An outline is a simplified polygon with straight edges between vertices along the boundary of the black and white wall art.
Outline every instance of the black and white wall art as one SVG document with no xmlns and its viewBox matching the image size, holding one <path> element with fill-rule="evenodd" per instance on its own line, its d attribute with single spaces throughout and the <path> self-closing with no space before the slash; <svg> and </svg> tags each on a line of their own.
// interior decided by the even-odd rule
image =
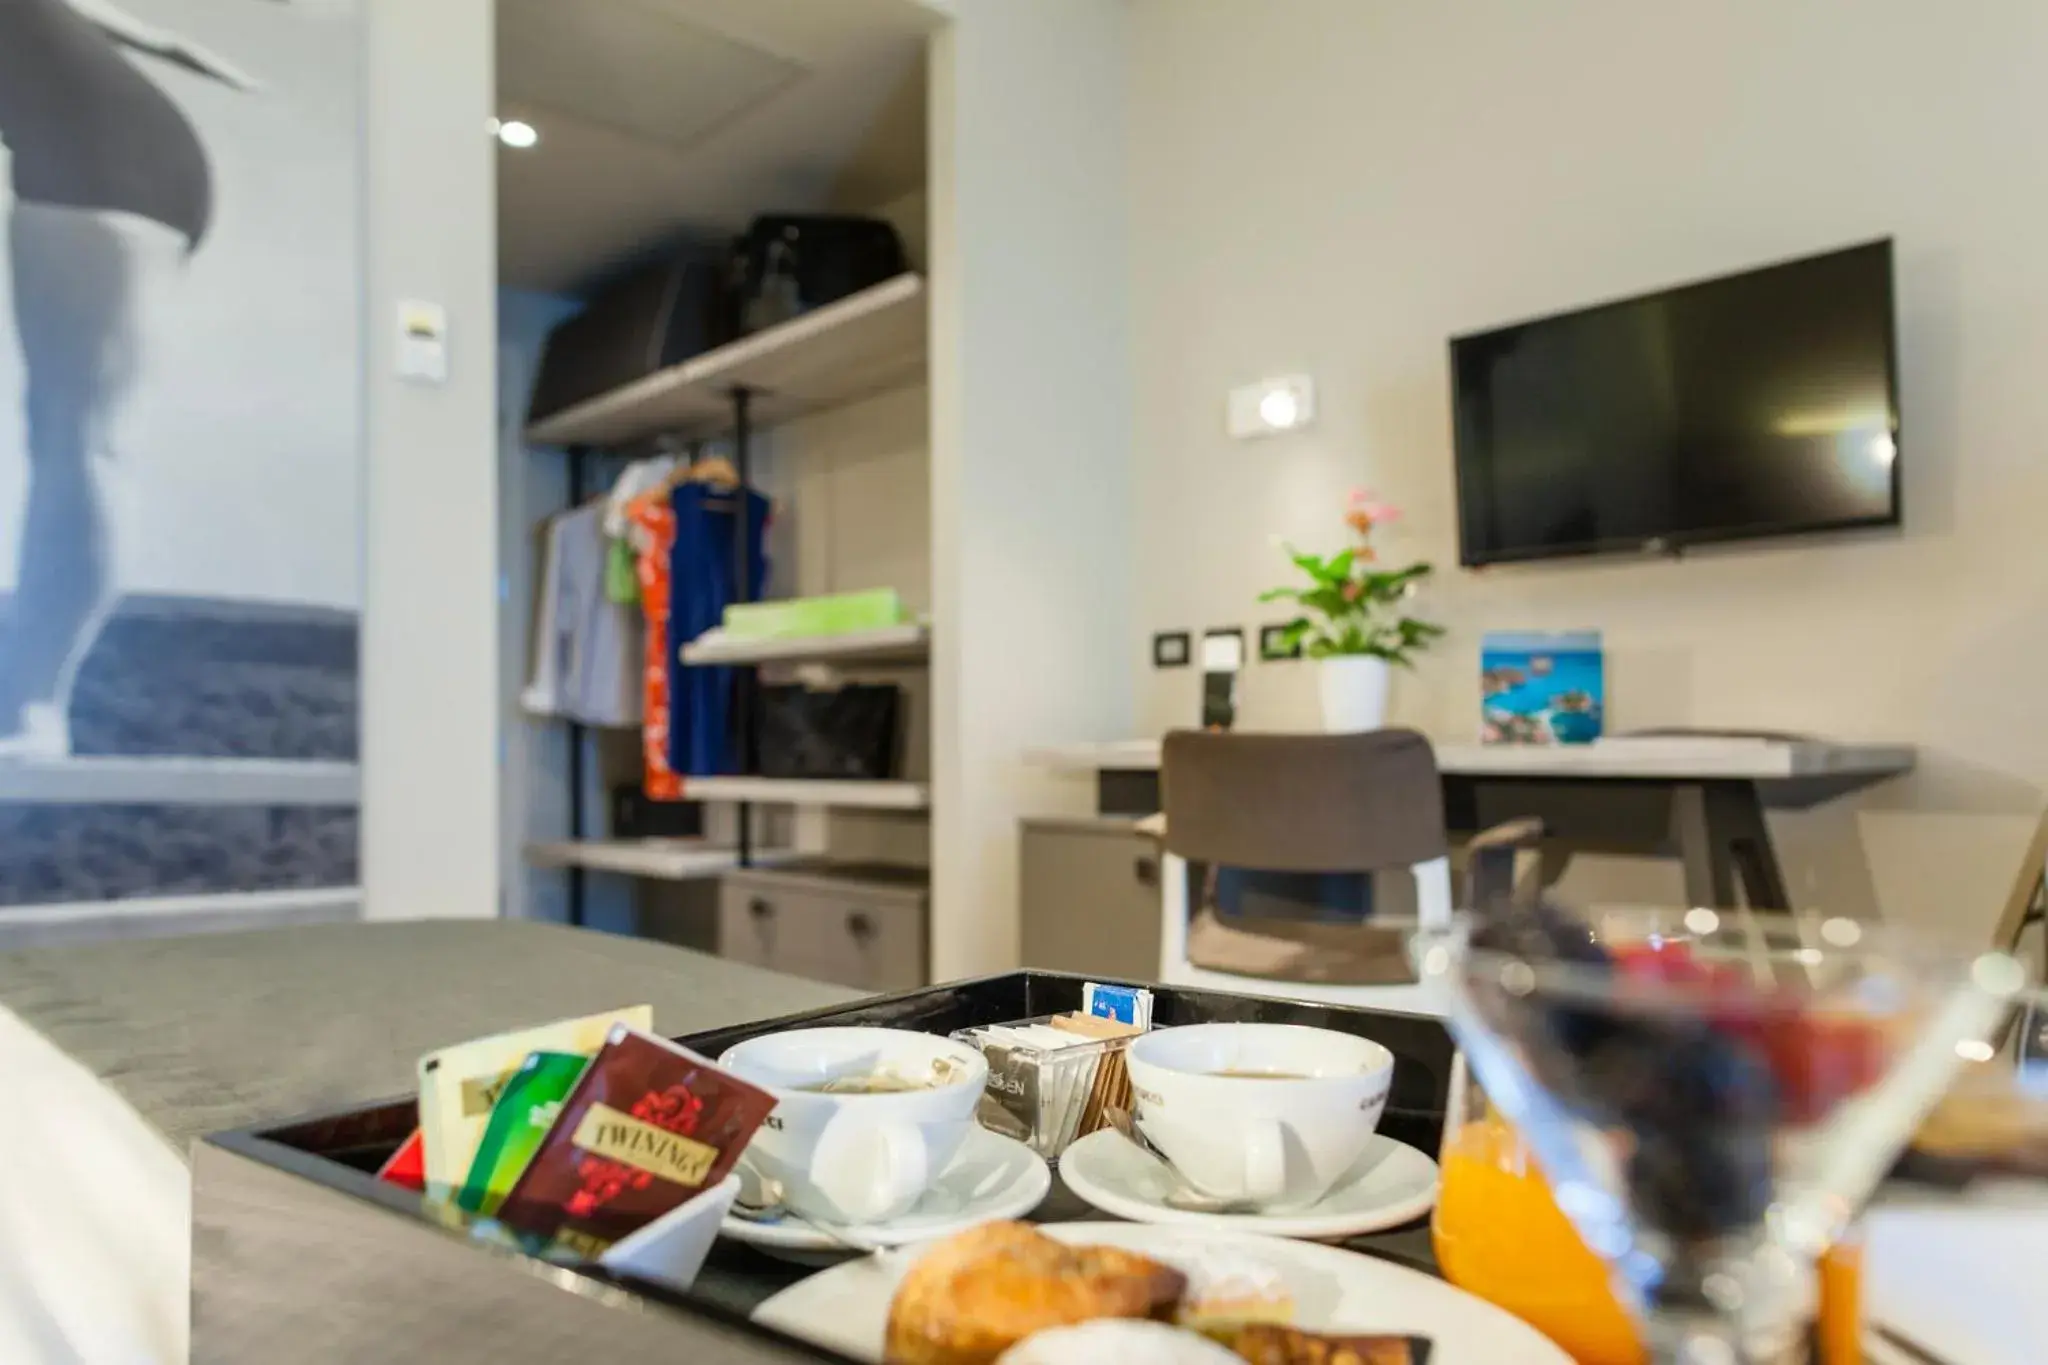
<svg viewBox="0 0 2048 1365">
<path fill-rule="evenodd" d="M 356 877 L 357 640 L 362 542 L 361 0 L 0 0 L 0 646 L 0 917 L 12 906 L 280 892 L 353 885 Z"/>
</svg>

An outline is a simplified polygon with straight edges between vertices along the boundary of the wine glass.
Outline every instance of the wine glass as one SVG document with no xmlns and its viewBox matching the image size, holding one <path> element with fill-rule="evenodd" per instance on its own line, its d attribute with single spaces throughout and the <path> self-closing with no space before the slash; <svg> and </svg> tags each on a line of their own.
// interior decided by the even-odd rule
<svg viewBox="0 0 2048 1365">
<path fill-rule="evenodd" d="M 1814 1304 L 1814 1261 L 1845 1230 L 1980 1039 L 1995 1031 L 2025 979 L 2017 963 L 1874 924 L 1689 910 L 1573 912 L 1544 904 L 1503 907 L 1416 935 L 1418 971 L 1442 990 L 1452 1029 L 1488 1097 L 1536 1153 L 1558 1206 L 1612 1272 L 1616 1293 L 1639 1321 L 1652 1359 L 1667 1365 L 1751 1365 L 1794 1357 Z"/>
</svg>

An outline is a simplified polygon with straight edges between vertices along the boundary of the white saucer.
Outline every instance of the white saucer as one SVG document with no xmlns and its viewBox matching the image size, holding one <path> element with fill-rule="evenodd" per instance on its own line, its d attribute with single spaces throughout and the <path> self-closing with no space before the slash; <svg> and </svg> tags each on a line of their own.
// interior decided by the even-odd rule
<svg viewBox="0 0 2048 1365">
<path fill-rule="evenodd" d="M 1024 1144 L 976 1125 L 971 1129 L 952 1162 L 909 1212 L 887 1222 L 846 1228 L 858 1243 L 891 1246 L 935 1240 L 987 1221 L 1019 1217 L 1035 1209 L 1050 1190 L 1051 1176 L 1046 1162 Z M 799 1253 L 798 1259 L 813 1260 L 817 1253 L 853 1254 L 848 1246 L 796 1217 L 784 1216 L 755 1221 L 728 1215 L 721 1224 L 720 1235 L 780 1255 Z"/>
<path fill-rule="evenodd" d="M 1431 1365 L 1571 1365 L 1567 1355 L 1533 1328 L 1499 1308 L 1423 1273 L 1339 1248 L 1210 1229 L 1147 1226 L 1124 1223 L 1044 1224 L 1040 1230 L 1066 1244 L 1115 1246 L 1169 1262 L 1226 1255 L 1233 1261 L 1258 1261 L 1284 1280 L 1294 1301 L 1294 1323 L 1307 1330 L 1422 1335 L 1434 1342 Z M 762 1303 L 752 1315 L 755 1322 L 862 1362 L 881 1361 L 889 1305 L 899 1284 L 916 1260 L 914 1253 L 851 1260 L 803 1280 Z"/>
<path fill-rule="evenodd" d="M 1435 1161 L 1418 1149 L 1377 1133 L 1359 1160 L 1331 1192 L 1312 1206 L 1285 1212 L 1207 1213 L 1174 1208 L 1166 1202 L 1169 1192 L 1185 1186 L 1165 1163 L 1113 1130 L 1105 1128 L 1070 1145 L 1061 1157 L 1060 1176 L 1078 1197 L 1108 1214 L 1138 1222 L 1192 1226 L 1315 1240 L 1338 1240 L 1401 1225 L 1429 1213 L 1436 1201 L 1439 1172 Z"/>
</svg>

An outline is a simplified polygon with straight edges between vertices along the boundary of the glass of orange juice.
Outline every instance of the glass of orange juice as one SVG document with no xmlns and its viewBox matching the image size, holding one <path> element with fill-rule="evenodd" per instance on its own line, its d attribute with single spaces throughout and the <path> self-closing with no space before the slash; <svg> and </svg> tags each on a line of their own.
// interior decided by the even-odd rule
<svg viewBox="0 0 2048 1365">
<path fill-rule="evenodd" d="M 1468 1077 L 1461 1056 L 1455 1064 L 1440 1156 L 1441 1187 L 1432 1222 L 1433 1245 L 1441 1273 L 1452 1283 L 1515 1314 L 1550 1337 L 1580 1365 L 1645 1365 L 1648 1355 L 1632 1319 L 1612 1290 L 1610 1268 L 1587 1247 L 1556 1202 L 1527 1144 Z M 1828 1255 L 1821 1263 L 1816 1365 L 1860 1365 L 1860 1250 L 1850 1245 Z"/>
<path fill-rule="evenodd" d="M 1641 1365 L 1648 1359 L 1632 1321 L 1610 1286 L 1610 1268 L 1588 1249 L 1556 1203 L 1527 1145 L 1466 1075 L 1462 1056 L 1456 1063 L 1440 1153 L 1441 1185 L 1432 1223 L 1433 1244 L 1440 1270 L 1448 1281 L 1517 1315 L 1551 1338 L 1581 1365 Z"/>
</svg>

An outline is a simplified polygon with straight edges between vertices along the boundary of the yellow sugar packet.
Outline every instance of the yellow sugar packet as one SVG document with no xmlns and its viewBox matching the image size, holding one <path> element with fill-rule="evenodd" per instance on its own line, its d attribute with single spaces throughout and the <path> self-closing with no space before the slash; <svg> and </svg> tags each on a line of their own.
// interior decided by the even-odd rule
<svg viewBox="0 0 2048 1365">
<path fill-rule="evenodd" d="M 635 1006 L 500 1034 L 437 1050 L 422 1057 L 418 1064 L 420 1124 L 423 1138 L 425 1178 L 429 1188 L 453 1189 L 464 1182 L 498 1096 L 529 1054 L 537 1051 L 593 1055 L 602 1047 L 610 1030 L 618 1024 L 646 1033 L 652 1030 L 652 1006 Z"/>
</svg>

